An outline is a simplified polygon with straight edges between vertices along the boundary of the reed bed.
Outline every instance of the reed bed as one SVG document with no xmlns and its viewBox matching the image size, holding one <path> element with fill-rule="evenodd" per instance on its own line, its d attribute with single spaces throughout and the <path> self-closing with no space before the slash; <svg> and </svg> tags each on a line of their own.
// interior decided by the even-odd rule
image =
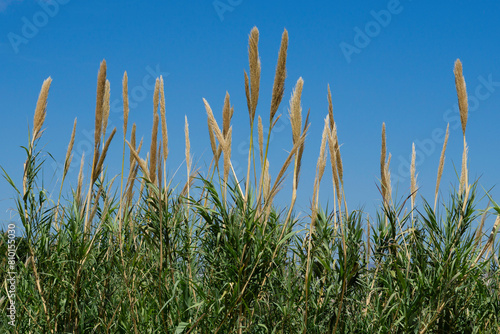
<svg viewBox="0 0 500 334">
<path fill-rule="evenodd" d="M 105 131 L 109 114 L 110 84 L 106 79 L 106 61 L 101 62 L 97 80 L 94 147 L 88 172 L 86 156 L 81 157 L 78 177 L 69 194 L 62 191 L 71 162 L 77 124 L 75 120 L 65 158 L 64 173 L 57 200 L 49 198 L 42 176 L 46 154 L 41 145 L 51 78 L 43 83 L 35 111 L 33 128 L 27 145 L 22 188 L 18 187 L 4 170 L 5 178 L 17 193 L 16 206 L 25 235 L 16 237 L 17 292 L 11 301 L 4 287 L 0 301 L 0 333 L 311 333 L 500 333 L 500 283 L 498 233 L 500 225 L 500 207 L 491 196 L 488 208 L 478 208 L 478 183 L 468 181 L 466 132 L 467 116 L 467 94 L 461 61 L 456 62 L 454 71 L 463 133 L 462 169 L 457 189 L 440 196 L 440 181 L 444 171 L 448 129 L 438 167 L 434 202 L 419 198 L 414 145 L 412 149 L 411 190 L 404 198 L 394 198 L 391 185 L 389 145 L 384 123 L 381 138 L 380 181 L 381 205 L 374 220 L 360 210 L 348 210 L 340 143 L 330 87 L 325 90 L 325 118 L 309 217 L 297 218 L 294 211 L 309 126 L 309 114 L 303 113 L 301 94 L 308 84 L 298 77 L 289 105 L 292 138 L 285 161 L 277 161 L 269 156 L 270 135 L 275 125 L 285 89 L 288 32 L 282 34 L 268 118 L 258 107 L 261 71 L 258 47 L 259 31 L 254 27 L 249 34 L 249 71 L 244 74 L 251 137 L 246 174 L 236 175 L 231 160 L 233 106 L 226 92 L 220 124 L 208 101 L 200 98 L 200 108 L 205 107 L 212 157 L 208 170 L 201 171 L 193 165 L 187 115 L 185 119 L 185 161 L 188 179 L 177 188 L 167 179 L 169 144 L 163 78 L 157 78 L 154 94 L 153 125 L 149 152 L 144 152 L 142 139 L 137 146 L 135 123 L 128 135 L 128 80 L 125 72 L 122 84 L 124 121 L 121 174 L 107 175 L 105 157 L 117 130 Z M 322 208 L 318 190 L 329 163 L 332 174 L 333 209 Z M 277 208 L 273 201 L 285 182 L 292 182 L 290 206 Z M 0 263 L 0 280 L 6 288 L 10 265 L 5 256 Z M 5 255 L 8 245 L 7 233 L 1 233 L 0 248 Z M 6 316 L 13 300 L 16 306 L 15 323 Z M 487 219 L 495 222 L 492 230 L 483 230 Z M 268 165 L 280 166 L 274 179 Z M 257 143 L 253 142 L 254 126 L 257 115 Z M 266 140 L 263 127 L 269 127 Z"/>
</svg>

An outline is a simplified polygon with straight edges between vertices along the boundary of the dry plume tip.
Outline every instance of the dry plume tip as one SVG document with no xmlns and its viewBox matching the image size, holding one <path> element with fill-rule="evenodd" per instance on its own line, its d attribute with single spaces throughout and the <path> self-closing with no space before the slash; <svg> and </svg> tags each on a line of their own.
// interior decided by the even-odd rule
<svg viewBox="0 0 500 334">
<path fill-rule="evenodd" d="M 38 98 L 34 116 L 33 135 L 33 141 L 39 138 L 41 134 L 41 129 L 43 125 L 46 115 L 46 110 L 48 95 L 50 87 L 52 80 L 50 76 L 43 82 L 40 93 Z"/>
<path fill-rule="evenodd" d="M 272 124 L 272 122 L 281 102 L 284 92 L 285 85 L 286 71 L 286 63 L 288 43 L 288 33 L 286 28 L 283 33 L 278 59 L 275 76 L 272 94 L 272 98 L 270 116 L 270 120 Z"/>
<path fill-rule="evenodd" d="M 465 137 L 465 132 L 467 123 L 468 115 L 468 100 L 467 96 L 465 80 L 463 74 L 462 63 L 458 58 L 455 63 L 454 70 L 456 88 L 458 99 L 460 115 L 461 122 L 463 134 Z"/>
</svg>

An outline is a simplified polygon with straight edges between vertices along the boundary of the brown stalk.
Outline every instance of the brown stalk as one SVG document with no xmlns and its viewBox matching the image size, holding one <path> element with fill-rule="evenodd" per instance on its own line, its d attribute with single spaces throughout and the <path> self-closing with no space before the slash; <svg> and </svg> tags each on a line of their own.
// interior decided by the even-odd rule
<svg viewBox="0 0 500 334">
<path fill-rule="evenodd" d="M 66 154 L 64 167 L 63 178 L 64 179 L 67 173 L 71 163 L 72 157 L 72 151 L 74 144 L 75 134 L 76 132 L 77 118 L 75 118 L 72 132 L 71 137 L 67 150 Z"/>
<path fill-rule="evenodd" d="M 302 120 L 302 115 L 301 98 L 303 87 L 303 79 L 300 77 L 298 80 L 291 97 L 290 104 L 289 114 L 291 123 L 292 131 L 292 142 L 295 144 L 299 140 L 301 136 Z M 290 218 L 296 201 L 298 184 L 301 161 L 304 145 L 303 143 L 299 148 L 299 149 L 295 157 L 295 159 L 292 190 L 292 197 L 291 202 L 285 222 L 285 226 Z M 281 232 L 284 233 L 284 230 Z"/>
<path fill-rule="evenodd" d="M 116 128 L 114 128 L 111 134 L 106 141 L 98 162 L 92 179 L 92 184 L 96 180 L 103 167 L 104 160 L 106 156 L 109 146 L 116 132 Z"/>
<path fill-rule="evenodd" d="M 126 185 L 127 191 L 126 190 L 127 193 L 125 197 L 126 199 L 125 205 L 129 206 L 132 200 L 133 194 L 133 187 L 138 171 L 139 167 L 139 163 L 135 162 L 137 161 L 134 157 L 134 159 L 131 163 L 129 174 Z M 137 155 L 140 153 L 142 146 L 142 139 L 137 150 Z"/>
<path fill-rule="evenodd" d="M 385 171 L 386 155 L 386 136 L 385 123 L 383 123 L 382 128 L 382 134 L 381 155 L 380 163 L 381 181 L 381 186 L 382 196 L 384 200 L 386 199 L 386 195 L 388 187 L 387 186 L 386 175 Z"/>
<path fill-rule="evenodd" d="M 385 174 L 385 179 L 387 187 L 386 192 L 386 196 L 385 200 L 387 204 L 389 204 L 392 198 L 392 191 L 390 175 L 390 168 L 391 154 L 389 153 L 386 165 L 385 166 L 384 172 Z"/>
<path fill-rule="evenodd" d="M 306 130 L 299 139 L 294 145 L 287 158 L 281 168 L 271 190 L 270 195 L 268 199 L 266 199 L 267 203 L 265 204 L 269 205 L 271 204 L 274 197 L 277 193 L 277 191 L 279 187 L 283 180 L 285 173 L 289 166 L 294 156 L 298 151 L 300 147 L 304 142 L 307 134 L 307 128 Z"/>
<path fill-rule="evenodd" d="M 411 177 L 410 175 L 411 181 L 411 191 L 410 189 L 411 195 L 411 200 L 412 220 L 412 225 L 413 223 L 413 212 L 415 204 L 416 196 L 417 192 L 417 188 L 416 177 L 417 179 L 416 172 L 416 168 L 415 164 L 416 158 L 415 144 L 413 142 L 412 147 L 412 155 L 411 160 L 410 171 Z"/>
<path fill-rule="evenodd" d="M 316 175 L 314 184 L 313 197 L 313 204 L 312 208 L 313 210 L 312 219 L 315 219 L 315 214 L 317 210 L 318 202 L 318 194 L 321 180 L 325 170 L 326 166 L 326 150 L 325 150 L 327 138 L 329 130 L 328 119 L 328 115 L 325 119 L 325 123 L 323 131 L 320 149 L 320 153 L 318 159 L 316 169 Z"/>
<path fill-rule="evenodd" d="M 330 160 L 332 169 L 332 176 L 333 184 L 337 194 L 337 198 L 339 203 L 339 211 L 340 209 L 340 200 L 342 196 L 340 189 L 340 185 L 338 173 L 338 168 L 336 148 L 337 144 L 336 135 L 336 126 L 334 123 L 333 129 L 329 132 L 327 137 L 330 156 Z"/>
<path fill-rule="evenodd" d="M 151 178 L 151 183 L 155 183 L 156 179 L 156 158 L 158 134 L 158 128 L 159 118 L 158 113 L 154 112 L 154 116 L 152 134 L 150 153 L 149 175 Z"/>
<path fill-rule="evenodd" d="M 135 150 L 136 146 L 136 125 L 137 124 L 133 123 L 131 135 L 131 145 Z M 129 157 L 130 163 L 130 165 L 131 167 L 134 160 L 134 158 L 132 154 L 131 152 Z"/>
<path fill-rule="evenodd" d="M 499 227 L 500 227 L 500 215 L 497 215 L 495 222 L 489 237 L 485 245 L 480 253 L 474 262 L 474 264 L 478 264 L 477 263 L 487 250 L 489 251 L 490 247 L 491 249 L 495 240 L 495 236 Z"/>
<path fill-rule="evenodd" d="M 258 137 L 259 151 L 260 155 L 261 163 L 263 162 L 263 129 L 262 120 L 260 116 L 258 116 Z"/>
<path fill-rule="evenodd" d="M 130 171 L 129 176 L 127 183 L 128 186 L 127 189 L 125 197 L 126 201 L 126 207 L 129 207 L 132 201 L 133 195 L 133 186 L 138 172 L 139 166 L 139 164 L 134 164 Z"/>
<path fill-rule="evenodd" d="M 448 123 L 445 137 L 439 163 L 438 170 L 436 186 L 435 192 L 434 211 L 436 210 L 437 201 L 440 184 L 441 179 L 443 171 L 445 159 L 445 155 L 447 144 L 447 143 L 449 136 L 449 123 Z"/>
<path fill-rule="evenodd" d="M 187 174 L 188 183 L 189 185 L 191 166 L 190 145 L 189 132 L 189 126 L 187 116 L 185 116 L 185 129 L 184 127 L 185 135 L 185 158 L 186 160 Z M 188 198 L 189 196 L 189 186 L 188 188 Z"/>
<path fill-rule="evenodd" d="M 244 83 L 246 99 L 247 103 L 247 107 L 249 112 L 250 120 L 250 124 L 252 124 L 252 105 L 250 87 L 249 78 L 247 73 L 245 69 L 244 71 Z"/>
<path fill-rule="evenodd" d="M 226 138 L 224 140 L 223 150 L 224 156 L 224 178 L 225 188 L 227 187 L 228 177 L 231 164 L 230 160 L 231 156 L 231 149 L 232 131 L 232 127 L 230 127 L 227 134 Z"/>
<path fill-rule="evenodd" d="M 81 200 L 82 189 L 83 181 L 83 175 L 84 157 L 84 153 L 82 153 L 81 161 L 80 166 L 78 177 L 78 180 L 76 192 L 76 196 L 75 196 L 79 204 Z"/>
<path fill-rule="evenodd" d="M 482 233 L 484 226 L 485 221 L 487 217 L 488 213 L 487 208 L 482 215 L 479 227 L 476 230 L 475 243 L 474 250 L 473 254 L 474 253 L 482 238 Z M 487 207 L 488 208 L 491 202 L 492 201 L 489 201 Z"/>
<path fill-rule="evenodd" d="M 305 144 L 303 144 L 299 149 L 298 154 L 297 172 L 295 176 L 295 179 L 298 186 L 298 184 L 300 175 L 301 163 L 304 150 L 305 146 Z M 303 128 L 302 133 L 304 133 L 309 125 L 310 108 L 309 110 L 308 108 L 308 113 L 307 113 L 305 122 Z"/>
<path fill-rule="evenodd" d="M 157 162 L 157 175 L 158 185 L 160 193 L 160 198 L 161 196 L 162 177 L 162 152 L 161 139 L 160 141 L 160 145 L 158 145 Z M 160 205 L 160 209 L 161 211 L 161 207 Z"/>
<path fill-rule="evenodd" d="M 334 126 L 335 130 L 333 133 L 333 134 L 335 137 L 335 148 L 336 156 L 337 170 L 340 183 L 343 188 L 343 165 L 340 152 L 340 147 L 338 139 L 338 133 L 336 127 L 337 126 Z"/>
<path fill-rule="evenodd" d="M 327 139 L 329 136 L 329 119 L 331 119 L 328 115 L 325 119 L 325 123 L 322 138 L 319 157 L 317 162 L 315 182 L 314 183 L 313 200 L 311 217 L 311 221 L 309 229 L 308 239 L 307 256 L 306 268 L 305 283 L 305 309 L 304 316 L 305 322 L 307 322 L 308 312 L 309 283 L 310 267 L 311 258 L 312 238 L 313 233 L 315 226 L 317 212 L 318 206 L 318 196 L 320 183 L 326 166 L 326 152 L 325 148 Z"/>
<path fill-rule="evenodd" d="M 125 142 L 128 144 L 130 151 L 134 158 L 138 163 L 146 179 L 150 181 L 151 183 L 151 179 L 149 175 L 149 172 L 146 161 L 140 158 L 137 152 L 128 141 Z"/>
<path fill-rule="evenodd" d="M 468 174 L 467 163 L 468 149 L 465 138 L 465 135 L 463 139 L 464 143 L 464 148 L 462 158 L 461 173 L 460 182 L 459 193 L 462 194 L 462 192 L 468 188 Z"/>
<path fill-rule="evenodd" d="M 267 159 L 264 173 L 263 184 L 263 190 L 264 198 L 269 198 L 270 192 L 270 187 L 271 179 L 269 171 L 269 162 Z"/>
</svg>

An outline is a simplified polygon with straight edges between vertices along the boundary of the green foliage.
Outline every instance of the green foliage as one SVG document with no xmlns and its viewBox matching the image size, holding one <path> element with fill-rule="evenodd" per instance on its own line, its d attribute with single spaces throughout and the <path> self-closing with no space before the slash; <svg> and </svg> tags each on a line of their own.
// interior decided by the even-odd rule
<svg viewBox="0 0 500 334">
<path fill-rule="evenodd" d="M 146 183 L 146 190 L 136 205 L 128 210 L 123 222 L 126 227 L 123 233 L 124 247 L 120 251 L 116 223 L 119 203 L 106 190 L 101 192 L 92 231 L 85 234 L 81 203 L 75 197 L 63 207 L 58 229 L 53 228 L 55 207 L 50 206 L 45 189 L 36 186 L 42 163 L 37 162 L 37 155 L 29 155 L 28 162 L 34 166 L 25 194 L 18 199 L 19 216 L 26 235 L 15 239 L 17 247 L 17 308 L 15 333 L 75 332 L 86 333 L 131 333 L 136 325 L 140 333 L 231 333 L 240 330 L 249 333 L 321 333 L 332 332 L 338 319 L 337 330 L 342 333 L 371 332 L 417 333 L 427 326 L 428 333 L 494 333 L 498 330 L 500 313 L 498 247 L 476 262 L 486 241 L 474 226 L 481 214 L 476 208 L 476 186 L 468 195 L 453 193 L 441 216 L 425 201 L 421 211 L 411 223 L 409 214 L 401 216 L 402 208 L 384 207 L 371 231 L 370 250 L 364 232 L 365 221 L 361 210 L 347 214 L 318 210 L 313 235 L 300 233 L 297 220 L 292 219 L 283 234 L 283 216 L 273 208 L 268 216 L 253 206 L 246 205 L 241 193 L 234 187 L 229 187 L 229 201 L 223 201 L 211 180 L 199 178 L 199 199 L 178 197 L 171 191 Z M 308 239 L 311 238 L 311 268 L 308 287 L 304 285 Z M 309 289 L 307 326 L 303 317 L 305 289 Z M 1 266 L 0 277 L 4 282 L 8 270 L 5 258 Z M 0 249 L 5 254 L 8 236 L 3 232 Z M 12 329 L 3 315 L 0 325 L 3 331 Z M 5 315 L 8 302 L 4 299 L 1 307 Z"/>
</svg>

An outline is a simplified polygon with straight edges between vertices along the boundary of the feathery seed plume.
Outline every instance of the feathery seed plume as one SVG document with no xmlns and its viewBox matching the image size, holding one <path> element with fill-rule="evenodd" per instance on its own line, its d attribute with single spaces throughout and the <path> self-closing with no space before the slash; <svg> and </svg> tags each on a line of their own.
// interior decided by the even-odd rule
<svg viewBox="0 0 500 334">
<path fill-rule="evenodd" d="M 96 107 L 95 118 L 95 147 L 97 148 L 99 144 L 101 136 L 102 125 L 103 115 L 103 103 L 105 95 L 106 85 L 106 62 L 107 61 L 103 60 L 100 65 L 99 74 L 98 72 L 97 91 Z M 95 152 L 96 155 L 99 152 Z"/>
<path fill-rule="evenodd" d="M 283 32 L 276 70 L 274 83 L 273 87 L 271 107 L 270 116 L 270 122 L 272 122 L 281 102 L 283 95 L 285 86 L 286 70 L 286 64 L 288 41 L 288 33 L 286 29 Z"/>
<path fill-rule="evenodd" d="M 223 145 L 224 139 L 224 137 L 216 121 L 211 108 L 207 101 L 203 98 L 204 103 L 207 113 L 209 121 L 210 126 L 220 144 Z"/>
<path fill-rule="evenodd" d="M 103 109 L 103 102 L 105 93 L 106 79 L 106 62 L 107 61 L 103 60 L 100 65 L 99 74 L 98 72 L 97 89 L 96 107 L 95 114 L 95 126 L 94 147 L 94 151 L 92 167 L 92 180 L 95 180 L 94 177 L 96 175 L 95 171 L 98 163 L 99 157 L 99 152 L 100 142 L 102 131 Z"/>
<path fill-rule="evenodd" d="M 231 117 L 232 117 L 231 111 L 230 100 L 230 96 L 228 92 L 226 92 L 223 108 L 223 135 L 226 136 L 230 126 Z"/>
<path fill-rule="evenodd" d="M 207 115 L 207 123 L 209 132 L 210 142 L 211 148 L 213 153 L 214 159 L 215 160 L 218 148 L 216 143 L 215 140 L 214 132 L 211 126 L 210 119 L 209 115 L 208 117 Z M 217 161 L 215 161 L 216 166 L 217 165 Z"/>
<path fill-rule="evenodd" d="M 465 80 L 463 74 L 462 63 L 458 58 L 455 63 L 454 70 L 456 88 L 458 99 L 460 115 L 461 123 L 464 137 L 467 123 L 468 113 L 468 100 L 467 96 Z"/>
<path fill-rule="evenodd" d="M 35 110 L 34 119 L 33 132 L 33 136 L 32 140 L 33 142 L 40 137 L 41 133 L 41 129 L 43 125 L 46 115 L 46 110 L 48 95 L 50 87 L 52 80 L 49 76 L 43 83 L 40 91 Z"/>
<path fill-rule="evenodd" d="M 124 138 L 125 136 L 127 131 L 128 119 L 129 109 L 128 88 L 128 78 L 126 70 L 124 73 L 122 85 L 123 87 L 122 95 L 123 99 L 123 107 L 124 121 L 123 128 Z"/>
<path fill-rule="evenodd" d="M 331 93 L 329 83 L 328 85 L 328 110 L 330 118 L 330 129 L 333 129 L 334 122 L 333 111 L 333 106 Z"/>
<path fill-rule="evenodd" d="M 166 106 L 165 102 L 164 85 L 163 77 L 161 75 L 160 78 L 160 96 L 161 94 L 160 103 L 161 125 L 163 144 L 163 157 L 164 161 L 166 161 L 168 156 L 168 135 L 166 119 Z"/>
<path fill-rule="evenodd" d="M 335 146 L 336 158 L 335 160 L 337 164 L 337 169 L 341 185 L 342 183 L 343 185 L 343 166 L 340 151 L 340 146 L 339 144 L 337 131 L 335 131 Z M 331 92 L 329 84 L 328 87 L 328 112 L 330 123 L 330 129 L 332 132 L 335 125 L 335 123 L 333 115 L 333 106 Z"/>
<path fill-rule="evenodd" d="M 291 97 L 290 104 L 289 114 L 292 128 L 292 138 L 294 143 L 300 138 L 302 125 L 302 116 L 301 97 L 304 80 L 300 77 L 297 82 Z"/>
<path fill-rule="evenodd" d="M 255 26 L 251 31 L 249 38 L 249 55 L 250 77 L 250 104 L 249 108 L 250 116 L 250 121 L 252 125 L 254 118 L 259 96 L 261 66 L 258 51 L 259 31 Z"/>
<path fill-rule="evenodd" d="M 156 78 L 154 92 L 153 100 L 154 108 L 154 113 L 156 114 L 158 111 L 159 100 L 160 82 L 159 78 Z"/>
<path fill-rule="evenodd" d="M 106 132 L 108 121 L 110 109 L 110 84 L 109 80 L 106 80 L 105 87 L 105 92 L 103 104 L 103 113 L 102 134 L 102 138 L 104 138 Z"/>
</svg>

